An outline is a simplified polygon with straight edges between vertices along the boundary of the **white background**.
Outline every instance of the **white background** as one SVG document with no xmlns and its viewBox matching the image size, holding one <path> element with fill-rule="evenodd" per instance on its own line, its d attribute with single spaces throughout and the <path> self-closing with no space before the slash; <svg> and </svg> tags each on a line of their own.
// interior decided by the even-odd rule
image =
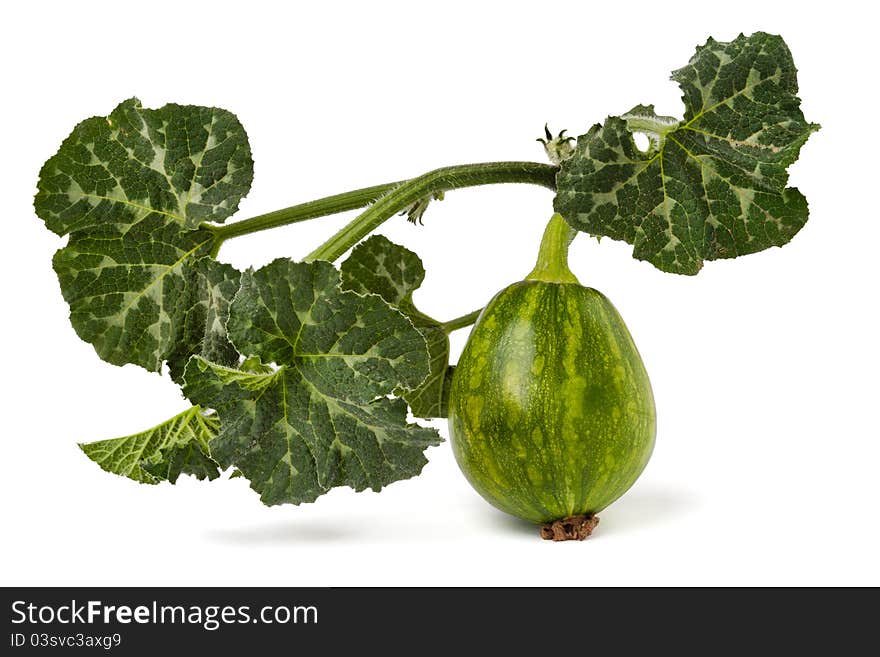
<svg viewBox="0 0 880 657">
<path fill-rule="evenodd" d="M 819 4 L 821 13 L 802 3 L 430 3 L 310 3 L 308 10 L 272 3 L 177 2 L 6 3 L 1 11 L 3 229 L 0 248 L 2 272 L 2 441 L 0 583 L 7 585 L 429 585 L 880 584 L 878 502 L 878 204 L 875 24 L 856 3 Z M 50 260 L 62 242 L 34 216 L 31 204 L 38 170 L 80 119 L 106 114 L 121 100 L 136 94 L 150 108 L 171 101 L 224 107 L 236 113 L 248 131 L 256 163 L 255 183 L 240 212 L 242 218 L 340 191 L 412 176 L 438 166 L 487 160 L 544 160 L 538 143 L 544 121 L 577 134 L 606 116 L 652 101 L 661 114 L 681 115 L 678 89 L 668 78 L 710 34 L 725 41 L 759 29 L 783 34 L 795 56 L 806 117 L 822 124 L 792 170 L 792 180 L 810 200 L 811 220 L 790 245 L 737 260 L 708 263 L 698 278 L 669 275 L 631 258 L 628 245 L 579 237 L 572 247 L 572 267 L 583 283 L 600 289 L 614 301 L 638 343 L 655 388 L 659 427 L 654 457 L 633 490 L 605 511 L 597 533 L 583 544 L 539 541 L 534 528 L 496 512 L 471 490 L 456 467 L 448 443 L 432 449 L 422 477 L 392 485 L 380 494 L 335 490 L 310 506 L 265 508 L 243 479 L 145 486 L 105 473 L 81 454 L 76 443 L 141 431 L 186 407 L 172 381 L 135 367 L 104 364 L 71 329 Z M 537 187 L 508 186 L 453 192 L 430 208 L 422 228 L 394 218 L 380 232 L 420 253 L 429 275 L 416 301 L 443 320 L 472 310 L 530 270 L 553 195 Z M 226 243 L 219 257 L 239 267 L 259 266 L 278 256 L 302 257 L 351 217 L 332 217 Z"/>
</svg>

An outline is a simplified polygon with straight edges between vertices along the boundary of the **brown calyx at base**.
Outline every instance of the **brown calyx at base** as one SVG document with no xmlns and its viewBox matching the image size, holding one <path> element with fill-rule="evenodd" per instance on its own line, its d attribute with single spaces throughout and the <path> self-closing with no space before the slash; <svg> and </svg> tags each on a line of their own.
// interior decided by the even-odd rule
<svg viewBox="0 0 880 657">
<path fill-rule="evenodd" d="M 586 514 L 561 519 L 546 523 L 540 528 L 540 535 L 543 539 L 556 541 L 577 540 L 583 540 L 589 537 L 599 522 L 598 516 L 591 514 Z"/>
</svg>

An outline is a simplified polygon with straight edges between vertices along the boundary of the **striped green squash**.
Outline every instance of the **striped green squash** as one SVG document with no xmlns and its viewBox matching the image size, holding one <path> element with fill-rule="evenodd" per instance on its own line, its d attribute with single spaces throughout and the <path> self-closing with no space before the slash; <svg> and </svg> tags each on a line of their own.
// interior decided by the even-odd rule
<svg viewBox="0 0 880 657">
<path fill-rule="evenodd" d="M 581 286 L 567 268 L 568 227 L 557 214 L 546 231 L 538 266 L 527 279 L 505 288 L 491 300 L 476 323 L 454 373 L 449 400 L 449 426 L 454 454 L 465 476 L 480 494 L 499 509 L 529 521 L 544 523 L 598 512 L 620 497 L 638 479 L 652 452 L 656 427 L 653 394 L 643 363 L 624 322 L 609 300 L 596 290 Z"/>
</svg>

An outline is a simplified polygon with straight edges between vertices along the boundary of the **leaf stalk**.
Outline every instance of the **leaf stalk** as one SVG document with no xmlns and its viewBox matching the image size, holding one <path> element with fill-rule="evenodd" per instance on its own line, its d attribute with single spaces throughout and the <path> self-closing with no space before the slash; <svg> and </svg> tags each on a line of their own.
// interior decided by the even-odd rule
<svg viewBox="0 0 880 657">
<path fill-rule="evenodd" d="M 325 242 L 305 257 L 305 261 L 323 260 L 334 261 L 387 220 L 425 197 L 455 189 L 499 183 L 520 183 L 533 184 L 555 190 L 557 166 L 531 162 L 494 162 L 451 166 L 437 169 L 405 182 L 386 194 Z"/>
<path fill-rule="evenodd" d="M 361 208 L 366 206 L 408 181 L 398 181 L 359 189 L 314 200 L 221 226 L 208 226 L 216 236 L 212 256 L 216 256 L 223 242 L 232 238 L 320 217 Z"/>
<path fill-rule="evenodd" d="M 448 321 L 441 324 L 440 327 L 447 335 L 452 332 L 471 325 L 474 324 L 483 310 L 483 307 L 467 314 Z"/>
</svg>

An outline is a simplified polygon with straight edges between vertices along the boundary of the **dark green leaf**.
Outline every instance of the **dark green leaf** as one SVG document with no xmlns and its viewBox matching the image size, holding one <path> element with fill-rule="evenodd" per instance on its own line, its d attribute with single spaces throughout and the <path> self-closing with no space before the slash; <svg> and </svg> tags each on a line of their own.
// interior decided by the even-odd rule
<svg viewBox="0 0 880 657">
<path fill-rule="evenodd" d="M 237 289 L 238 272 L 207 257 L 214 242 L 213 234 L 206 230 L 187 231 L 155 214 L 125 229 L 109 224 L 71 234 L 68 245 L 55 253 L 54 264 L 64 297 L 71 307 L 70 319 L 79 336 L 92 344 L 101 358 L 116 365 L 134 363 L 157 372 L 165 359 L 171 359 L 172 373 L 179 373 L 191 353 L 203 353 L 225 363 L 235 362 L 235 352 L 226 340 L 224 323 L 229 301 Z"/>
<path fill-rule="evenodd" d="M 239 288 L 241 273 L 230 265 L 217 262 L 209 257 L 197 261 L 191 269 L 191 278 L 187 283 L 191 301 L 182 324 L 182 335 L 175 342 L 176 348 L 167 358 L 171 375 L 175 381 L 180 381 L 187 361 L 191 355 L 199 355 L 217 364 L 233 366 L 239 362 L 239 354 L 226 336 L 226 326 L 230 304 Z"/>
<path fill-rule="evenodd" d="M 237 354 L 225 337 L 225 318 L 228 305 L 238 286 L 239 272 L 210 258 L 217 241 L 209 228 L 197 228 L 202 221 L 222 221 L 234 212 L 251 185 L 253 165 L 246 134 L 234 115 L 222 109 L 169 104 L 157 110 L 143 109 L 135 98 L 122 103 L 107 117 L 93 117 L 79 124 L 41 171 L 34 207 L 47 226 L 58 234 L 70 233 L 68 245 L 56 253 L 54 264 L 65 300 L 70 304 L 72 324 L 80 337 L 93 344 L 100 357 L 114 364 L 134 363 L 156 372 L 167 358 L 173 376 L 179 377 L 189 356 L 196 352 L 224 365 L 237 363 Z"/>
<path fill-rule="evenodd" d="M 417 318 L 413 318 L 413 323 L 426 339 L 430 361 L 430 372 L 422 385 L 411 391 L 401 391 L 401 396 L 407 401 L 415 417 L 424 418 L 446 418 L 448 414 L 448 394 L 454 367 L 449 365 L 450 347 L 448 335 L 438 324 L 421 324 Z"/>
<path fill-rule="evenodd" d="M 408 316 L 423 335 L 427 343 L 430 362 L 430 372 L 423 384 L 410 391 L 401 391 L 401 395 L 409 404 L 414 415 L 423 418 L 446 417 L 448 384 L 452 369 L 449 365 L 450 340 L 439 322 L 417 310 L 412 301 L 413 292 L 422 284 L 425 274 L 421 260 L 415 253 L 379 235 L 374 235 L 354 248 L 350 256 L 341 265 L 343 288 L 353 290 L 362 294 L 377 294 L 390 304 Z"/>
<path fill-rule="evenodd" d="M 624 240 L 634 245 L 633 255 L 667 272 L 697 274 L 705 260 L 735 257 L 786 244 L 807 221 L 807 202 L 797 189 L 787 188 L 787 167 L 797 159 L 801 146 L 819 126 L 805 121 L 797 94 L 796 71 L 788 48 L 780 37 L 761 32 L 724 44 L 711 39 L 695 53 L 689 64 L 672 75 L 683 91 L 684 121 L 655 115 L 653 106 L 639 106 L 620 117 L 611 117 L 579 138 L 574 156 L 562 163 L 554 207 L 576 228 L 591 234 Z M 634 144 L 633 131 L 648 134 L 652 146 L 643 152 Z"/>
<path fill-rule="evenodd" d="M 221 366 L 195 356 L 186 366 L 184 392 L 192 401 L 216 409 L 223 423 L 219 436 L 211 443 L 212 454 L 223 467 L 236 466 L 250 482 L 266 504 L 310 502 L 334 486 L 379 490 L 388 483 L 417 475 L 425 463 L 424 449 L 439 442 L 437 431 L 406 423 L 406 403 L 386 397 L 398 388 L 416 388 L 428 373 L 428 357 L 424 339 L 410 321 L 375 295 L 364 296 L 340 289 L 339 272 L 327 262 L 297 263 L 282 259 L 242 276 L 241 288 L 232 304 L 227 325 L 230 338 L 240 352 L 249 357 L 247 370 Z M 277 366 L 271 369 L 255 361 L 254 357 Z"/>
<path fill-rule="evenodd" d="M 382 235 L 374 235 L 354 247 L 349 257 L 341 265 L 343 287 L 362 294 L 377 294 L 392 306 L 399 306 L 405 302 L 411 302 L 413 293 L 424 282 L 425 272 L 421 260 L 414 252 L 392 242 Z"/>
<path fill-rule="evenodd" d="M 151 215 L 158 215 L 183 227 L 193 229 L 204 221 L 222 222 L 237 210 L 239 202 L 249 191 L 253 176 L 253 163 L 246 133 L 236 117 L 228 111 L 216 108 L 168 104 L 157 110 L 144 109 L 136 97 L 119 104 L 108 117 L 93 117 L 80 123 L 63 143 L 57 154 L 47 161 L 40 173 L 35 208 L 48 227 L 59 235 L 112 223 L 121 227 L 136 223 Z"/>
</svg>

